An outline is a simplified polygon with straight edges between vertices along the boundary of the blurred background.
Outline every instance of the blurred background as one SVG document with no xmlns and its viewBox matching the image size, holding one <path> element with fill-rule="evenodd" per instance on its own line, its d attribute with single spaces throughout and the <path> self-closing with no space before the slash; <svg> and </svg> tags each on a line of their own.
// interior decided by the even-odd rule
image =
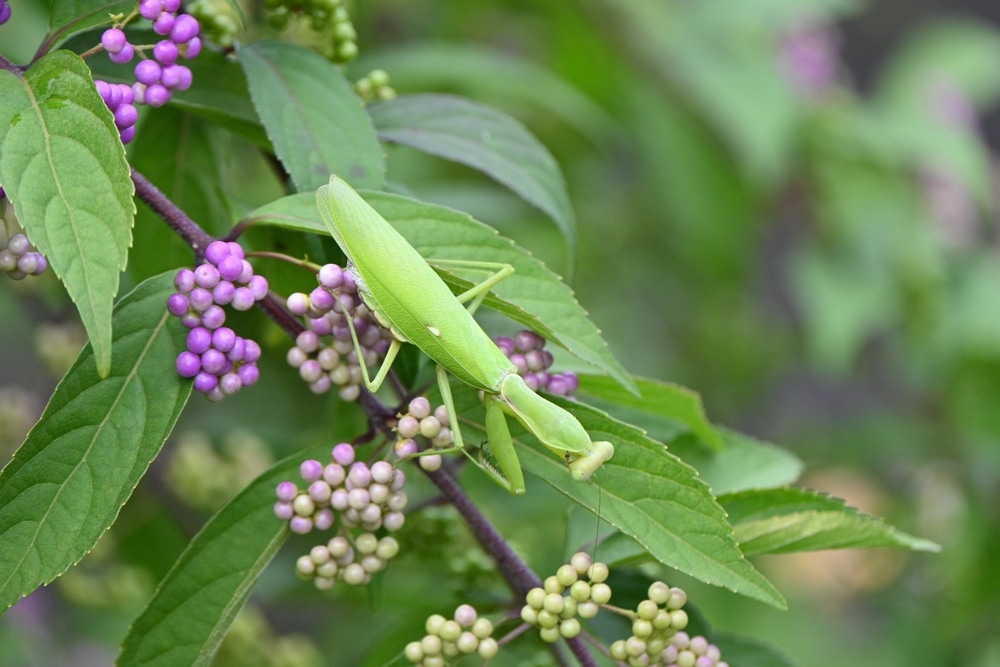
<svg viewBox="0 0 1000 667">
<path fill-rule="evenodd" d="M 565 248 L 553 224 L 477 173 L 403 149 L 390 148 L 390 175 L 421 198 L 456 206 L 495 226 L 566 275 L 619 358 L 633 372 L 686 385 L 701 393 L 710 419 L 790 449 L 807 463 L 804 485 L 823 489 L 943 547 L 939 555 L 870 550 L 774 557 L 757 563 L 788 597 L 791 612 L 779 612 L 698 583 L 680 580 L 713 628 L 757 637 L 782 648 L 796 665 L 1000 666 L 1000 579 L 994 574 L 1000 546 L 1000 271 L 996 152 L 1000 136 L 1000 5 L 982 0 L 745 0 L 552 0 L 529 3 L 499 0 L 382 0 L 351 5 L 361 56 L 347 68 L 353 79 L 382 67 L 398 93 L 449 91 L 498 107 L 521 120 L 552 152 L 563 169 L 581 233 L 576 256 Z M 61 371 L 81 344 L 58 286 L 5 285 L 0 294 L 0 340 L 6 352 L 0 379 L 0 435 L 5 459 L 36 418 Z M 136 528 L 118 544 L 124 602 L 90 633 L 118 637 L 201 518 L 157 514 L 142 502 L 174 506 L 166 462 L 125 509 L 124 524 Z M 234 472 L 199 509 L 217 507 L 242 478 L 298 446 L 277 432 L 246 462 L 247 435 L 224 434 L 225 414 L 194 406 L 166 453 L 182 470 L 184 452 L 207 451 Z M 32 664 L 22 631 L 44 605 L 70 602 L 59 623 L 78 628 L 90 588 L 82 566 L 65 582 L 23 602 L 0 622 L 0 648 L 14 646 Z M 28 58 L 45 30 L 43 9 L 12 2 L 21 23 L 13 54 Z M 161 544 L 158 561 L 134 549 L 153 524 Z M 114 650 L 87 645 L 96 662 L 65 656 L 66 664 L 101 664 Z M 256 664 L 244 653 L 219 664 Z M 289 404 L 290 415 L 321 404 Z M 224 410 L 253 405 L 241 396 Z"/>
</svg>

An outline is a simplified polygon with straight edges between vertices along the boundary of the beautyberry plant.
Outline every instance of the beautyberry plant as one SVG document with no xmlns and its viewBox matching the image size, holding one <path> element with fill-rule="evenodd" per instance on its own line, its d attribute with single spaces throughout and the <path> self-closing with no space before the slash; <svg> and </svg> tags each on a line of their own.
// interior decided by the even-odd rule
<svg viewBox="0 0 1000 667">
<path fill-rule="evenodd" d="M 686 592 L 661 582 L 675 572 L 781 609 L 786 600 L 747 556 L 850 546 L 936 548 L 822 493 L 793 486 L 802 465 L 791 453 L 714 425 L 693 390 L 630 373 L 613 353 L 565 280 L 530 252 L 470 215 L 413 193 L 462 193 L 470 170 L 438 170 L 434 158 L 457 162 L 512 193 L 554 224 L 571 267 L 579 237 L 566 183 L 554 157 L 521 123 L 503 111 L 454 94 L 402 93 L 454 75 L 463 60 L 428 52 L 395 60 L 377 42 L 400 27 L 366 6 L 335 0 L 267 0 L 261 12 L 223 0 L 137 0 L 95 10 L 93 3 L 53 0 L 46 33 L 29 53 L 0 53 L 0 267 L 14 280 L 49 271 L 55 278 L 11 284 L 0 306 L 54 320 L 73 304 L 90 341 L 54 388 L 50 402 L 0 474 L 0 600 L 5 610 L 76 565 L 118 518 L 120 560 L 145 571 L 130 595 L 108 596 L 109 619 L 133 617 L 104 662 L 196 664 L 243 649 L 271 655 L 280 643 L 262 617 L 249 613 L 222 639 L 249 596 L 282 618 L 290 600 L 364 620 L 315 624 L 316 638 L 297 654 L 316 665 L 317 646 L 337 646 L 328 664 L 500 662 L 522 649 L 547 651 L 558 663 L 724 667 L 751 654 L 690 615 Z M 584 99 L 564 82 L 485 58 L 476 65 L 525 77 L 521 98 Z M 115 577 L 71 577 L 62 598 L 40 590 L 40 604 L 82 604 L 88 590 L 111 590 Z M 609 575 L 641 562 L 646 598 L 637 601 Z M 531 567 L 576 551 L 569 561 L 543 580 Z M 584 549 L 562 536 L 592 535 L 603 517 L 611 526 Z M 631 628 L 614 636 L 597 614 L 620 616 Z M 0 25 L 11 16 L 9 0 L 0 0 Z M 584 104 L 581 119 L 605 116 Z M 398 143 L 422 153 L 404 157 Z M 380 619 L 369 606 L 392 610 Z"/>
</svg>

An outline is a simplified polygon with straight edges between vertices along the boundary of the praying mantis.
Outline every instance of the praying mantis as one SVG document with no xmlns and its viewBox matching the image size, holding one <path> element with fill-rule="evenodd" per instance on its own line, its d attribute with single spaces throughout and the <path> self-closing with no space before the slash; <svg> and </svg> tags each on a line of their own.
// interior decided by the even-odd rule
<svg viewBox="0 0 1000 667">
<path fill-rule="evenodd" d="M 452 397 L 448 373 L 484 393 L 487 438 L 497 465 L 472 458 L 491 478 L 516 496 L 525 493 L 524 477 L 505 418 L 513 416 L 546 447 L 567 462 L 573 480 L 586 481 L 615 452 L 611 442 L 592 440 L 575 416 L 529 388 L 512 363 L 473 318 L 473 313 L 492 288 L 515 270 L 511 265 L 479 262 L 445 262 L 481 269 L 494 269 L 495 273 L 463 293 L 455 296 L 426 260 L 376 211 L 342 179 L 334 175 L 317 191 L 317 205 L 326 228 L 345 254 L 364 303 L 382 325 L 391 331 L 394 338 L 374 379 L 362 363 L 363 380 L 369 391 L 379 390 L 403 342 L 414 344 L 436 363 L 438 386 L 453 423 L 454 447 L 432 452 L 436 454 L 465 450 Z M 360 345 L 349 317 L 353 341 L 361 359 Z"/>
</svg>

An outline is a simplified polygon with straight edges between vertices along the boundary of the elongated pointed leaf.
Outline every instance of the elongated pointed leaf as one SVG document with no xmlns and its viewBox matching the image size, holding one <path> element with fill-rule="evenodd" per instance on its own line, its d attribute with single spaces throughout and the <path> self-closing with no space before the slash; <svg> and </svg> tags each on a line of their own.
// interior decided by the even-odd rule
<svg viewBox="0 0 1000 667">
<path fill-rule="evenodd" d="M 610 440 L 615 448 L 615 455 L 599 469 L 587 483 L 573 482 L 565 464 L 539 445 L 515 423 L 510 423 L 522 467 L 635 540 L 654 558 L 667 565 L 709 584 L 720 586 L 780 608 L 787 607 L 783 596 L 743 555 L 724 511 L 695 470 L 668 452 L 664 446 L 646 437 L 641 430 L 613 419 L 597 410 L 573 401 L 552 397 L 552 401 L 574 413 L 593 440 Z M 456 397 L 456 409 L 463 417 L 461 424 L 466 443 L 486 438 L 482 420 L 482 411 L 476 408 L 477 397 L 471 392 L 461 391 Z"/>
<path fill-rule="evenodd" d="M 384 182 L 384 156 L 370 119 L 360 99 L 338 68 L 311 50 L 283 41 L 263 41 L 241 48 L 239 52 L 253 102 L 278 157 L 290 175 L 297 190 L 303 192 L 328 184 L 330 173 L 336 173 L 357 188 L 381 188 Z"/>
<path fill-rule="evenodd" d="M 629 392 L 622 391 L 622 387 L 600 376 L 582 375 L 580 379 L 580 393 L 618 407 L 618 417 L 633 424 L 640 425 L 649 430 L 647 421 L 666 422 L 660 427 L 671 432 L 672 438 L 681 430 L 691 431 L 707 448 L 718 451 L 724 448 L 721 437 L 708 420 L 700 396 L 695 392 L 679 385 L 638 377 L 634 378 L 641 397 Z M 633 415 L 641 419 L 632 419 Z"/>
<path fill-rule="evenodd" d="M 56 52 L 37 61 L 22 78 L 0 70 L 0 179 L 30 239 L 46 257 L 77 306 L 94 350 L 99 373 L 106 375 L 111 363 L 111 312 L 119 284 L 119 274 L 126 264 L 135 208 L 132 198 L 133 187 L 123 148 L 111 114 L 97 92 L 88 68 L 79 57 L 68 52 Z"/>
<path fill-rule="evenodd" d="M 372 105 L 369 110 L 382 140 L 406 145 L 477 169 L 506 186 L 553 219 L 566 240 L 573 256 L 576 248 L 576 228 L 575 219 L 561 172 L 555 160 L 544 146 L 516 120 L 495 109 L 455 96 L 435 94 L 421 94 L 401 97 Z"/>
<path fill-rule="evenodd" d="M 719 497 L 719 501 L 729 514 L 744 553 L 750 555 L 787 553 L 812 550 L 870 547 L 894 547 L 925 551 L 939 551 L 940 547 L 933 542 L 911 536 L 885 523 L 882 519 L 862 513 L 858 509 L 847 506 L 844 501 L 807 489 L 786 488 L 740 492 Z"/>
<path fill-rule="evenodd" d="M 329 459 L 329 446 L 321 446 L 286 458 L 261 475 L 216 513 L 194 538 L 162 581 L 147 607 L 136 620 L 123 644 L 117 664 L 142 666 L 209 665 L 234 618 L 245 603 L 260 573 L 285 541 L 289 533 L 286 523 L 274 518 L 275 487 L 280 481 L 295 478 L 301 461 L 308 458 Z"/>
<path fill-rule="evenodd" d="M 118 303 L 114 316 L 114 362 L 107 378 L 99 377 L 92 348 L 87 346 L 57 388 L 38 423 L 0 475 L 0 606 L 3 610 L 44 583 L 48 583 L 85 555 L 110 525 L 170 433 L 190 393 L 191 381 L 182 381 L 173 370 L 176 356 L 185 346 L 186 331 L 166 313 L 165 302 L 173 290 L 172 276 L 164 274 L 141 284 Z"/>
<path fill-rule="evenodd" d="M 607 372 L 612 378 L 630 391 L 635 392 L 635 385 L 631 377 L 612 354 L 570 288 L 553 272 L 529 253 L 498 234 L 494 229 L 456 210 L 383 192 L 361 192 L 365 199 L 433 265 L 435 259 L 456 259 L 506 263 L 514 267 L 515 272 L 496 286 L 483 304 L 528 327 L 587 362 Z M 290 229 L 326 234 L 326 229 L 319 216 L 313 195 L 302 193 L 277 200 L 252 212 L 243 221 L 275 225 Z M 473 281 L 449 270 L 435 267 L 456 294 L 472 287 Z"/>
<path fill-rule="evenodd" d="M 728 429 L 718 429 L 724 444 L 720 451 L 714 452 L 699 448 L 684 447 L 681 443 L 671 447 L 672 451 L 689 464 L 696 468 L 701 476 L 712 488 L 715 495 L 753 489 L 771 488 L 791 484 L 797 480 L 805 467 L 803 462 L 791 452 L 777 446 Z"/>
</svg>

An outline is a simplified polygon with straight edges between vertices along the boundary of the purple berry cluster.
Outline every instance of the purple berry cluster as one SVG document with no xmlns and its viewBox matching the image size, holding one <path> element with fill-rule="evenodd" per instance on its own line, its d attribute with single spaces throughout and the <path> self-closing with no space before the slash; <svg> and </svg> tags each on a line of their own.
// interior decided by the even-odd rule
<svg viewBox="0 0 1000 667">
<path fill-rule="evenodd" d="M 169 297 L 167 306 L 170 313 L 179 318 L 189 330 L 186 350 L 178 355 L 176 365 L 178 374 L 186 378 L 194 378 L 194 389 L 215 402 L 245 386 L 252 386 L 259 379 L 259 370 L 256 363 L 262 352 L 255 340 L 241 338 L 226 326 L 224 306 L 228 305 L 239 311 L 246 311 L 267 295 L 269 285 L 264 277 L 255 274 L 240 245 L 234 242 L 214 241 L 205 249 L 205 262 L 193 270 L 184 268 L 178 272 L 174 282 L 178 292 Z"/>
<path fill-rule="evenodd" d="M 493 625 L 487 618 L 480 618 L 472 606 L 464 604 L 456 609 L 453 619 L 450 620 L 439 614 L 429 616 L 425 624 L 426 635 L 419 641 L 409 642 L 403 653 L 409 661 L 422 667 L 429 667 L 446 664 L 447 659 L 471 654 L 475 651 L 485 661 L 492 659 L 499 650 L 499 643 L 492 637 Z"/>
<path fill-rule="evenodd" d="M 189 14 L 179 13 L 181 0 L 140 0 L 139 15 L 151 21 L 153 31 L 164 38 L 151 47 L 137 47 L 129 42 L 122 25 L 109 28 L 102 35 L 101 44 L 112 62 L 122 64 L 130 62 L 138 51 L 141 57 L 134 69 L 135 83 L 131 86 L 95 81 L 103 99 L 114 114 L 123 143 L 129 143 L 135 135 L 134 126 L 137 116 L 134 104 L 145 104 L 152 107 L 159 107 L 169 102 L 174 90 L 185 91 L 192 85 L 192 70 L 178 62 L 178 58 L 192 59 L 201 52 L 198 20 Z M 148 58 L 145 52 L 151 49 L 153 58 Z M 121 90 L 122 87 L 130 89 L 128 95 Z"/>
<path fill-rule="evenodd" d="M 327 264 L 320 268 L 317 278 L 319 284 L 310 294 L 294 293 L 287 298 L 287 307 L 294 314 L 303 318 L 306 329 L 297 337 L 295 346 L 287 353 L 287 364 L 296 369 L 314 393 L 322 394 L 337 386 L 339 395 L 345 401 L 356 401 L 363 384 L 362 362 L 368 367 L 374 367 L 383 359 L 392 339 L 391 333 L 381 327 L 364 305 L 358 292 L 356 283 L 351 273 L 334 264 Z M 352 318 L 364 358 L 359 361 L 348 324 L 348 317 Z"/>
<path fill-rule="evenodd" d="M 404 473 L 385 461 L 377 461 L 370 466 L 364 462 L 355 460 L 355 449 L 348 443 L 340 443 L 332 449 L 331 462 L 326 464 L 309 458 L 300 465 L 300 476 L 307 485 L 303 491 L 292 481 L 282 481 L 276 488 L 277 501 L 274 506 L 275 517 L 288 522 L 292 532 L 305 535 L 313 530 L 329 530 L 339 521 L 338 534 L 324 545 L 318 545 L 297 560 L 296 569 L 300 577 L 313 580 L 317 588 L 328 589 L 339 579 L 351 585 L 363 585 L 369 582 L 372 574 L 383 569 L 388 561 L 398 553 L 399 543 L 392 537 L 377 538 L 373 533 L 381 528 L 392 533 L 402 527 L 407 496 L 403 490 L 406 480 Z"/>
<path fill-rule="evenodd" d="M 12 10 L 8 0 L 0 0 L 0 25 L 4 24 L 11 18 Z"/>
<path fill-rule="evenodd" d="M 27 236 L 21 231 L 12 206 L 6 197 L 4 189 L 0 186 L 0 270 L 13 280 L 20 280 L 29 275 L 40 275 L 47 269 L 48 263 L 45 257 L 40 253 L 34 250 Z M 12 229 L 17 231 L 10 235 Z"/>
<path fill-rule="evenodd" d="M 553 355 L 544 348 L 546 340 L 532 331 L 522 329 L 512 338 L 504 336 L 496 338 L 496 344 L 515 365 L 528 386 L 535 391 L 543 390 L 555 395 L 572 396 L 579 385 L 579 379 L 574 372 L 566 372 L 551 374 L 547 371 L 553 363 Z"/>
<path fill-rule="evenodd" d="M 394 448 L 396 455 L 401 458 L 412 457 L 422 450 L 416 439 L 420 435 L 429 442 L 432 449 L 447 449 L 454 444 L 453 434 L 449 427 L 449 417 L 447 407 L 442 404 L 433 410 L 427 398 L 420 396 L 410 400 L 407 413 L 399 415 L 396 428 L 397 438 Z M 432 471 L 439 469 L 442 463 L 442 456 L 435 454 L 429 454 L 418 457 L 418 461 L 423 470 Z"/>
</svg>

